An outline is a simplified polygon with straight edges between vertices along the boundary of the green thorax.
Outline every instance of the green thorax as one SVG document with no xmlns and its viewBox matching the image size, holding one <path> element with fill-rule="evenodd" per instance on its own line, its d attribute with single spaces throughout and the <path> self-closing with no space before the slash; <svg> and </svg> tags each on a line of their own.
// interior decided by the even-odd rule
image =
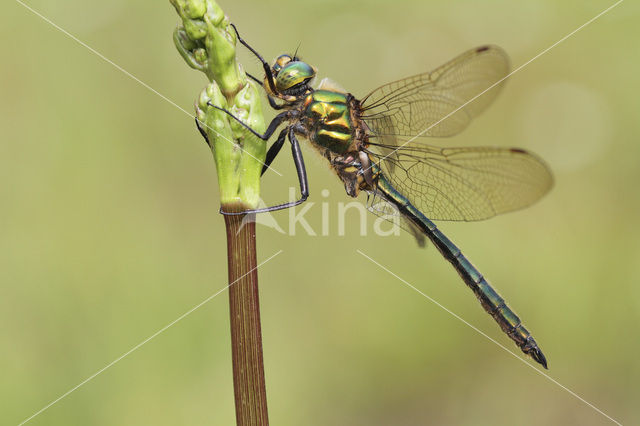
<svg viewBox="0 0 640 426">
<path fill-rule="evenodd" d="M 349 94 L 326 90 L 316 90 L 306 96 L 303 105 L 304 123 L 309 131 L 308 137 L 310 141 L 337 154 L 343 154 L 349 151 L 353 141 L 353 137 L 355 132 L 349 100 Z"/>
</svg>

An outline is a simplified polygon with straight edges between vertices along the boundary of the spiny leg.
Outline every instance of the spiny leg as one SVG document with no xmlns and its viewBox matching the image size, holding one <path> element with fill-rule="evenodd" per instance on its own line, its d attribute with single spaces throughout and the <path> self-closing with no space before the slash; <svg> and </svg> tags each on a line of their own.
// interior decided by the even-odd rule
<svg viewBox="0 0 640 426">
<path fill-rule="evenodd" d="M 273 109 L 278 110 L 282 109 L 287 105 L 285 104 L 278 104 L 273 97 L 268 94 L 268 91 L 267 93 L 267 98 L 270 105 Z M 260 87 L 264 89 L 263 82 L 254 76 L 248 73 L 245 74 L 252 79 L 257 83 L 261 86 Z"/>
<path fill-rule="evenodd" d="M 289 129 L 285 128 L 280 133 L 277 139 L 268 150 L 264 164 L 261 173 L 261 177 L 269 168 L 269 167 L 279 153 L 283 146 Z M 307 188 L 306 172 L 299 148 L 294 153 L 294 162 L 296 159 L 296 155 L 299 156 L 302 163 L 302 168 L 304 179 L 304 188 L 301 182 L 301 192 Z M 207 135 L 196 117 L 195 121 L 198 129 L 208 145 L 211 146 Z M 298 176 L 300 181 L 300 167 L 296 164 L 296 168 L 298 171 Z M 250 211 L 254 213 L 259 211 Z M 292 153 L 294 149 L 292 145 Z M 296 139 L 296 144 L 298 143 Z M 308 196 L 308 189 L 307 194 Z"/>
<path fill-rule="evenodd" d="M 284 128 L 280 133 L 277 139 L 268 150 L 261 174 L 261 177 L 267 171 L 269 167 L 280 151 L 284 143 L 287 134 L 288 128 Z"/>
<path fill-rule="evenodd" d="M 203 137 L 208 146 L 211 148 L 211 146 L 210 142 L 206 133 L 200 124 L 200 123 L 197 117 L 196 116 L 195 121 L 196 125 L 200 133 Z"/>
<path fill-rule="evenodd" d="M 238 122 L 248 130 L 257 137 L 263 140 L 268 140 L 273 134 L 277 128 L 285 121 L 290 119 L 292 115 L 292 111 L 285 111 L 279 114 L 272 120 L 264 134 L 260 134 L 229 111 L 226 109 L 215 105 L 209 101 L 207 104 L 217 109 L 226 113 L 232 118 Z"/>
<path fill-rule="evenodd" d="M 274 94 L 278 93 L 275 86 L 275 80 L 270 66 L 259 53 L 248 44 L 240 35 L 235 25 L 231 24 L 237 36 L 237 40 L 254 54 L 259 60 L 261 62 L 270 88 Z"/>
<path fill-rule="evenodd" d="M 292 145 L 292 154 L 296 168 L 297 173 L 299 182 L 301 194 L 301 198 L 297 201 L 292 206 L 298 205 L 307 200 L 309 195 L 307 175 L 303 157 L 299 143 L 295 135 L 294 128 L 292 125 L 289 129 L 289 139 Z"/>
<path fill-rule="evenodd" d="M 280 114 L 274 118 L 263 135 L 261 135 L 244 123 L 238 118 L 225 109 L 221 108 L 209 103 L 210 106 L 213 106 L 225 112 L 241 124 L 255 135 L 263 140 L 268 140 L 283 121 L 285 121 L 288 111 Z M 287 128 L 284 128 L 275 143 L 270 148 L 267 154 L 261 173 L 263 175 L 278 154 L 283 145 L 287 130 Z M 206 133 L 196 116 L 195 120 L 198 129 L 208 145 L 211 147 L 210 142 Z"/>
<path fill-rule="evenodd" d="M 288 128 L 288 135 L 291 145 L 292 155 L 296 169 L 300 187 L 301 196 L 298 200 L 264 208 L 249 210 L 241 212 L 225 212 L 221 210 L 221 213 L 225 215 L 236 215 L 262 213 L 286 209 L 296 206 L 306 201 L 309 195 L 308 182 L 304 161 L 298 140 L 295 136 L 293 125 Z M 285 131 L 282 131 L 279 136 L 278 141 L 282 136 L 282 142 L 284 139 Z"/>
</svg>

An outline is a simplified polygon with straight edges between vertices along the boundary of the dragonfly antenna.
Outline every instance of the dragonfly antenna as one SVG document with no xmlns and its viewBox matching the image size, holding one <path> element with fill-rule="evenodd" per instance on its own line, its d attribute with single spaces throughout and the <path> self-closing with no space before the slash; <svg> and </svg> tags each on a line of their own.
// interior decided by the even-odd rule
<svg viewBox="0 0 640 426">
<path fill-rule="evenodd" d="M 293 56 L 294 60 L 298 59 L 297 58 L 297 54 L 299 49 L 301 45 L 301 42 L 299 42 L 298 46 L 297 46 Z"/>
</svg>

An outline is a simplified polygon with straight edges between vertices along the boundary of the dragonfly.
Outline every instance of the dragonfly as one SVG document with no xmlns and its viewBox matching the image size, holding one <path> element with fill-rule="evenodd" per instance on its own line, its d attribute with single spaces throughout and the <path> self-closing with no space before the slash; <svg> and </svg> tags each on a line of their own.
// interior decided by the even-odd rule
<svg viewBox="0 0 640 426">
<path fill-rule="evenodd" d="M 494 101 L 509 72 L 509 58 L 501 48 L 491 45 L 481 46 L 467 51 L 436 69 L 383 85 L 360 99 L 324 79 L 316 89 L 311 86 L 318 70 L 290 53 L 281 55 L 271 64 L 244 40 L 233 25 L 239 42 L 255 55 L 261 63 L 265 74 L 264 80 L 248 75 L 263 87 L 272 108 L 280 111 L 270 123 L 264 133 L 259 133 L 226 109 L 213 104 L 209 105 L 223 111 L 256 136 L 267 141 L 283 126 L 267 153 L 262 172 L 266 172 L 288 138 L 300 188 L 299 200 L 233 214 L 263 213 L 293 207 L 305 201 L 309 195 L 308 179 L 298 137 L 305 138 L 325 157 L 351 197 L 357 197 L 362 191 L 370 197 L 369 209 L 380 216 L 399 218 L 401 227 L 410 232 L 421 246 L 429 239 L 472 291 L 486 312 L 495 320 L 502 330 L 522 351 L 546 369 L 547 361 L 538 344 L 513 310 L 455 244 L 431 220 L 476 221 L 529 206 L 549 191 L 554 183 L 550 169 L 537 155 L 519 148 L 485 147 L 440 147 L 425 143 L 426 137 L 449 137 L 459 133 Z M 196 118 L 196 124 L 208 143 L 207 136 Z"/>
</svg>

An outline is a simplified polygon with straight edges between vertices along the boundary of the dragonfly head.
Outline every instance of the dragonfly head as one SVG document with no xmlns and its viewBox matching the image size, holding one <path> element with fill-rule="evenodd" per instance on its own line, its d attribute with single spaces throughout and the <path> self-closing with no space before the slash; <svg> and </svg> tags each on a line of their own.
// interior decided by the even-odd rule
<svg viewBox="0 0 640 426">
<path fill-rule="evenodd" d="M 316 75 L 316 69 L 310 65 L 300 60 L 295 56 L 284 54 L 276 58 L 272 67 L 272 71 L 275 81 L 275 87 L 278 93 L 272 94 L 287 100 L 294 100 L 298 97 L 307 93 L 311 90 L 310 83 Z M 265 80 L 265 88 L 269 87 L 268 82 Z"/>
</svg>

